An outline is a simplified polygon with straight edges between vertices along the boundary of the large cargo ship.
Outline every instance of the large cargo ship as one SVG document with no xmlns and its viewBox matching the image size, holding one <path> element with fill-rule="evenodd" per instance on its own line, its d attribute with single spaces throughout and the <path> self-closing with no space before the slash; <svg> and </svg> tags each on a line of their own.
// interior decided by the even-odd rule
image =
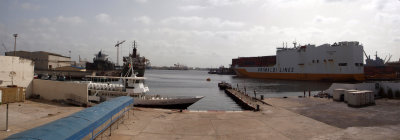
<svg viewBox="0 0 400 140">
<path fill-rule="evenodd" d="M 240 57 L 232 60 L 232 66 L 238 76 L 257 78 L 279 79 L 300 80 L 316 80 L 339 81 L 362 81 L 366 78 L 364 77 L 363 52 L 363 47 L 359 42 L 353 41 L 350 42 L 344 41 L 332 44 L 324 44 L 319 46 L 313 45 L 298 45 L 294 43 L 294 47 L 289 48 L 284 46 L 277 48 L 276 56 L 245 57 Z"/>
</svg>

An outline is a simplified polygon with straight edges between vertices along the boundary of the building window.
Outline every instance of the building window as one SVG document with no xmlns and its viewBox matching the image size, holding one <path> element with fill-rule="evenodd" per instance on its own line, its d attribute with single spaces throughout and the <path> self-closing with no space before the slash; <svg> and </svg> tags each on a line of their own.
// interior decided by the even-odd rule
<svg viewBox="0 0 400 140">
<path fill-rule="evenodd" d="M 342 66 L 347 66 L 347 63 L 340 63 L 337 65 Z"/>
<path fill-rule="evenodd" d="M 363 66 L 363 63 L 355 63 L 355 66 Z"/>
</svg>

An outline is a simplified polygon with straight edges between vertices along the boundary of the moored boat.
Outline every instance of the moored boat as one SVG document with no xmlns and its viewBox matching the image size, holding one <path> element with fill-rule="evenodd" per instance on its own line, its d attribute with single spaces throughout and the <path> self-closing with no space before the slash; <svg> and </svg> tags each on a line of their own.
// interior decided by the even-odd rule
<svg viewBox="0 0 400 140">
<path fill-rule="evenodd" d="M 99 76 L 87 76 L 87 79 L 90 79 L 92 81 L 103 81 L 103 83 L 96 83 L 90 82 L 88 87 L 89 91 L 89 98 L 96 102 L 101 102 L 102 99 L 106 100 L 120 96 L 130 96 L 134 98 L 134 106 L 147 107 L 161 108 L 174 109 L 187 109 L 191 105 L 203 98 L 203 96 L 187 97 L 178 96 L 174 97 L 169 97 L 157 95 L 150 95 L 146 92 L 149 92 L 149 88 L 142 82 L 147 78 L 143 77 L 138 77 L 134 75 L 129 77 L 121 77 Z M 117 79 L 121 83 L 110 83 L 110 81 L 116 81 Z"/>
<path fill-rule="evenodd" d="M 313 45 L 302 45 L 297 46 L 294 42 L 294 47 L 290 48 L 284 46 L 277 49 L 276 56 L 246 57 L 240 57 L 232 60 L 232 65 L 238 76 L 257 78 L 277 79 L 296 80 L 316 80 L 339 81 L 362 81 L 366 78 L 364 77 L 363 56 L 363 47 L 360 43 L 355 41 L 351 42 L 344 41 L 339 43 L 329 44 L 324 44 L 319 46 Z"/>
</svg>

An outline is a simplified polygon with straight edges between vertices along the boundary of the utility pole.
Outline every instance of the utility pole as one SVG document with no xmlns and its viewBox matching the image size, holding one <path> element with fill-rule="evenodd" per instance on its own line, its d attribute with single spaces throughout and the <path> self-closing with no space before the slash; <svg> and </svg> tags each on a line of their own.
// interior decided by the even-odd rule
<svg viewBox="0 0 400 140">
<path fill-rule="evenodd" d="M 16 56 L 16 40 L 18 36 L 18 34 L 13 34 L 14 38 L 15 38 L 14 49 L 14 56 Z"/>
</svg>

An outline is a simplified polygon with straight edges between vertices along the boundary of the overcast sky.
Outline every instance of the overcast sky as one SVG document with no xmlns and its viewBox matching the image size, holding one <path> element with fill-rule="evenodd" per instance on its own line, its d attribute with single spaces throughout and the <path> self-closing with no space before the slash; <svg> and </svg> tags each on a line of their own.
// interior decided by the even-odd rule
<svg viewBox="0 0 400 140">
<path fill-rule="evenodd" d="M 365 52 L 372 55 L 377 51 L 379 56 L 384 57 L 393 54 L 392 60 L 398 60 L 400 56 L 400 0 L 394 0 L 111 0 L 0 0 L 0 42 L 9 51 L 13 50 L 14 40 L 12 34 L 18 33 L 17 50 L 36 51 L 47 51 L 69 56 L 68 50 L 71 50 L 72 59 L 77 60 L 79 55 L 91 61 L 95 53 L 101 50 L 110 55 L 111 61 L 116 61 L 116 50 L 114 46 L 119 39 L 128 41 L 121 45 L 122 55 L 126 56 L 131 48 L 133 39 L 137 41 L 140 54 L 149 59 L 154 66 L 170 66 L 176 63 L 180 63 L 195 67 L 216 67 L 222 65 L 228 66 L 232 58 L 250 56 L 276 55 L 276 47 L 282 46 L 282 42 L 288 42 L 288 47 L 295 40 L 301 44 L 315 44 L 332 43 L 340 41 L 358 41 L 363 43 Z M 4 54 L 5 48 L 1 45 L 0 53 Z"/>
</svg>

